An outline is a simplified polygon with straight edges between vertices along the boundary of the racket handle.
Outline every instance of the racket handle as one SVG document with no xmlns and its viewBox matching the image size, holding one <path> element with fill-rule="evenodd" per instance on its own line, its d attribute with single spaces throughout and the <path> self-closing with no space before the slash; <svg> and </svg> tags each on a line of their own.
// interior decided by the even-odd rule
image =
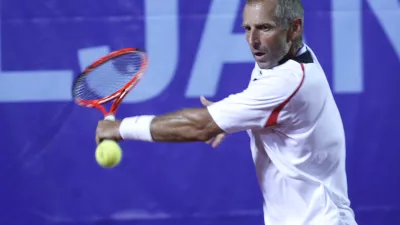
<svg viewBox="0 0 400 225">
<path fill-rule="evenodd" d="M 116 120 L 115 115 L 111 114 L 107 114 L 109 115 L 105 116 L 104 120 L 116 121 L 114 120 Z"/>
</svg>

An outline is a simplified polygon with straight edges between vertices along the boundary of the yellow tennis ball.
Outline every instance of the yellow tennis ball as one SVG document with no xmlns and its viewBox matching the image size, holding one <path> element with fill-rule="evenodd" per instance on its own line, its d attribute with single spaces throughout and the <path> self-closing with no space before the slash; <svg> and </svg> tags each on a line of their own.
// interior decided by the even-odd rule
<svg viewBox="0 0 400 225">
<path fill-rule="evenodd" d="M 120 147 L 117 142 L 110 140 L 103 140 L 97 147 L 95 152 L 95 156 L 97 163 L 103 167 L 107 168 L 111 168 L 116 166 L 117 165 L 118 165 L 121 160 L 122 156 L 122 151 Z"/>
</svg>

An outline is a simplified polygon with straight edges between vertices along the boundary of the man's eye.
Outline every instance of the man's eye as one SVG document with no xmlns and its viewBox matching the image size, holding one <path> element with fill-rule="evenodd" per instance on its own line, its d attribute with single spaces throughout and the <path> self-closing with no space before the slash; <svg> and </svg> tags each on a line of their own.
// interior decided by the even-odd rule
<svg viewBox="0 0 400 225">
<path fill-rule="evenodd" d="M 271 29 L 271 27 L 266 25 L 265 25 L 261 27 L 262 30 L 267 31 Z"/>
</svg>

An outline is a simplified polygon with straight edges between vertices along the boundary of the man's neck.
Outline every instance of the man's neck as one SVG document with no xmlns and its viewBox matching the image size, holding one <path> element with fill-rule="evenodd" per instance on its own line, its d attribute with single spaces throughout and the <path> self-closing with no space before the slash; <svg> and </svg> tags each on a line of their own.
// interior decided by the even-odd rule
<svg viewBox="0 0 400 225">
<path fill-rule="evenodd" d="M 298 52 L 304 45 L 305 44 L 301 41 L 294 43 L 290 49 L 287 55 L 286 55 L 280 60 L 279 64 L 281 64 L 292 58 L 295 58 L 296 57 Z"/>
<path fill-rule="evenodd" d="M 302 41 L 300 41 L 298 42 L 293 44 L 286 57 L 289 58 L 293 58 L 297 56 L 297 54 L 304 45 Z"/>
</svg>

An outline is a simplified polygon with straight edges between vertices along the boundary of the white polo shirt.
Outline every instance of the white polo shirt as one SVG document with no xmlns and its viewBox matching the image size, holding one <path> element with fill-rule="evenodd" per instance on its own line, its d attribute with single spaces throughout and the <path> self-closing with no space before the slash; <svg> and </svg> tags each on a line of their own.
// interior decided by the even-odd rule
<svg viewBox="0 0 400 225">
<path fill-rule="evenodd" d="M 209 112 L 220 128 L 229 133 L 247 130 L 250 137 L 250 145 L 259 183 L 264 197 L 264 216 L 266 225 L 355 225 L 354 213 L 350 206 L 347 191 L 347 181 L 345 167 L 345 137 L 341 118 L 324 72 L 315 55 L 308 46 L 304 46 L 299 52 L 296 58 L 287 61 L 271 69 L 263 70 L 256 65 L 253 71 L 249 85 L 243 92 L 231 95 L 224 99 L 208 107 Z"/>
</svg>

